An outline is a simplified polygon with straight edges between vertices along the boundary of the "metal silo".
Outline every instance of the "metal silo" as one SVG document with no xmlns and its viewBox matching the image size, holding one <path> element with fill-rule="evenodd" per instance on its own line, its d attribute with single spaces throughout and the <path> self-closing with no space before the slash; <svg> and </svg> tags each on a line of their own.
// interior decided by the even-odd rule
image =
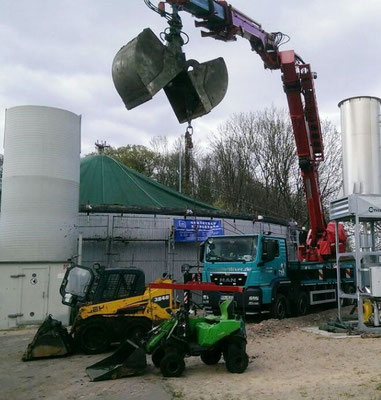
<svg viewBox="0 0 381 400">
<path fill-rule="evenodd" d="M 340 102 L 339 106 L 341 113 L 341 131 L 343 151 L 343 164 L 344 196 L 352 194 L 381 194 L 381 177 L 380 134 L 380 99 L 375 97 L 363 96 L 346 99 Z"/>
<path fill-rule="evenodd" d="M 71 112 L 55 108 L 39 106 L 18 106 L 6 110 L 4 142 L 4 161 L 0 229 L 0 262 L 64 262 L 75 253 L 76 236 L 75 231 L 75 223 L 78 213 L 81 117 Z"/>
</svg>

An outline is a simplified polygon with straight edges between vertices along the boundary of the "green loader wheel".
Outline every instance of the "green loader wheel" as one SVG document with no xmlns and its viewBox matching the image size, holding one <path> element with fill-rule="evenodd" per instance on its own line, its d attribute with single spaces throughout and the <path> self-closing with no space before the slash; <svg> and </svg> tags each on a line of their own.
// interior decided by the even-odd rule
<svg viewBox="0 0 381 400">
<path fill-rule="evenodd" d="M 152 361 L 155 367 L 160 368 L 160 364 L 165 354 L 165 350 L 163 348 L 159 348 L 155 350 L 152 355 Z"/>
<path fill-rule="evenodd" d="M 246 369 L 248 365 L 248 357 L 245 350 L 245 347 L 243 347 L 233 343 L 234 344 L 229 344 L 227 350 L 225 354 L 225 361 L 227 370 L 232 373 L 243 373 Z"/>
<path fill-rule="evenodd" d="M 220 349 L 219 348 L 216 348 L 208 350 L 202 352 L 200 357 L 203 362 L 207 365 L 212 365 L 216 364 L 220 361 L 222 353 Z"/>
<path fill-rule="evenodd" d="M 168 351 L 167 350 L 160 363 L 160 369 L 164 377 L 180 377 L 184 371 L 185 367 L 184 357 L 177 351 L 173 349 Z"/>
</svg>

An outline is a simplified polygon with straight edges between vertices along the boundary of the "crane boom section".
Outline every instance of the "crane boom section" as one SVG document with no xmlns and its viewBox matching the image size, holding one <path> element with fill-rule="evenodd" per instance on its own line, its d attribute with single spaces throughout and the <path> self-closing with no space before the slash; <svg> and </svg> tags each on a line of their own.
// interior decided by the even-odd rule
<svg viewBox="0 0 381 400">
<path fill-rule="evenodd" d="M 203 37 L 211 37 L 219 40 L 228 41 L 235 40 L 238 35 L 250 41 L 252 50 L 258 53 L 264 63 L 265 68 L 273 70 L 280 69 L 289 109 L 296 145 L 298 158 L 306 196 L 310 223 L 310 230 L 306 245 L 300 249 L 300 259 L 306 259 L 311 261 L 321 258 L 327 250 L 319 250 L 319 247 L 326 249 L 331 246 L 320 246 L 320 241 L 326 241 L 326 226 L 320 192 L 317 165 L 324 157 L 322 134 L 313 80 L 317 77 L 311 70 L 309 64 L 305 64 L 301 58 L 292 51 L 280 51 L 279 46 L 284 35 L 278 32 L 270 33 L 266 32 L 259 23 L 247 16 L 224 1 L 214 0 L 166 0 L 171 5 L 188 12 L 200 20 L 195 22 L 196 28 L 197 26 L 208 30 L 201 32 Z"/>
</svg>

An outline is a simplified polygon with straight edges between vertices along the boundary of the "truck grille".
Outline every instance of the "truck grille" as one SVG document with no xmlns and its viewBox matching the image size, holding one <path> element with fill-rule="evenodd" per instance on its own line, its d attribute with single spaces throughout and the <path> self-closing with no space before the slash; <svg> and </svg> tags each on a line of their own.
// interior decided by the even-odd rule
<svg viewBox="0 0 381 400">
<path fill-rule="evenodd" d="M 247 277 L 246 274 L 235 274 L 237 273 L 231 274 L 221 274 L 211 273 L 210 276 L 211 282 L 217 284 L 215 285 L 236 286 L 244 286 L 246 282 Z"/>
</svg>

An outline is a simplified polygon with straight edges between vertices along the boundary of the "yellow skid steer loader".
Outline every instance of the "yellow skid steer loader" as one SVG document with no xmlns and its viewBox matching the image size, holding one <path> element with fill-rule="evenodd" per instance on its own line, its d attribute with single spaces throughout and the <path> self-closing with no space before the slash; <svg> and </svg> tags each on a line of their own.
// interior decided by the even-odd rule
<svg viewBox="0 0 381 400">
<path fill-rule="evenodd" d="M 48 316 L 37 332 L 33 340 L 29 345 L 23 357 L 24 362 L 40 358 L 68 355 L 78 349 L 87 354 L 95 354 L 107 351 L 113 343 L 119 343 L 129 338 L 138 343 L 144 340 L 146 333 L 159 322 L 170 318 L 172 313 L 177 311 L 172 289 L 150 289 L 145 287 L 145 276 L 142 270 L 134 268 L 107 269 L 97 263 L 92 267 L 86 267 L 73 264 L 67 270 L 60 289 L 63 304 L 68 305 L 76 314 L 69 333 L 60 322 Z M 154 282 L 172 283 L 172 280 L 163 277 Z"/>
</svg>

